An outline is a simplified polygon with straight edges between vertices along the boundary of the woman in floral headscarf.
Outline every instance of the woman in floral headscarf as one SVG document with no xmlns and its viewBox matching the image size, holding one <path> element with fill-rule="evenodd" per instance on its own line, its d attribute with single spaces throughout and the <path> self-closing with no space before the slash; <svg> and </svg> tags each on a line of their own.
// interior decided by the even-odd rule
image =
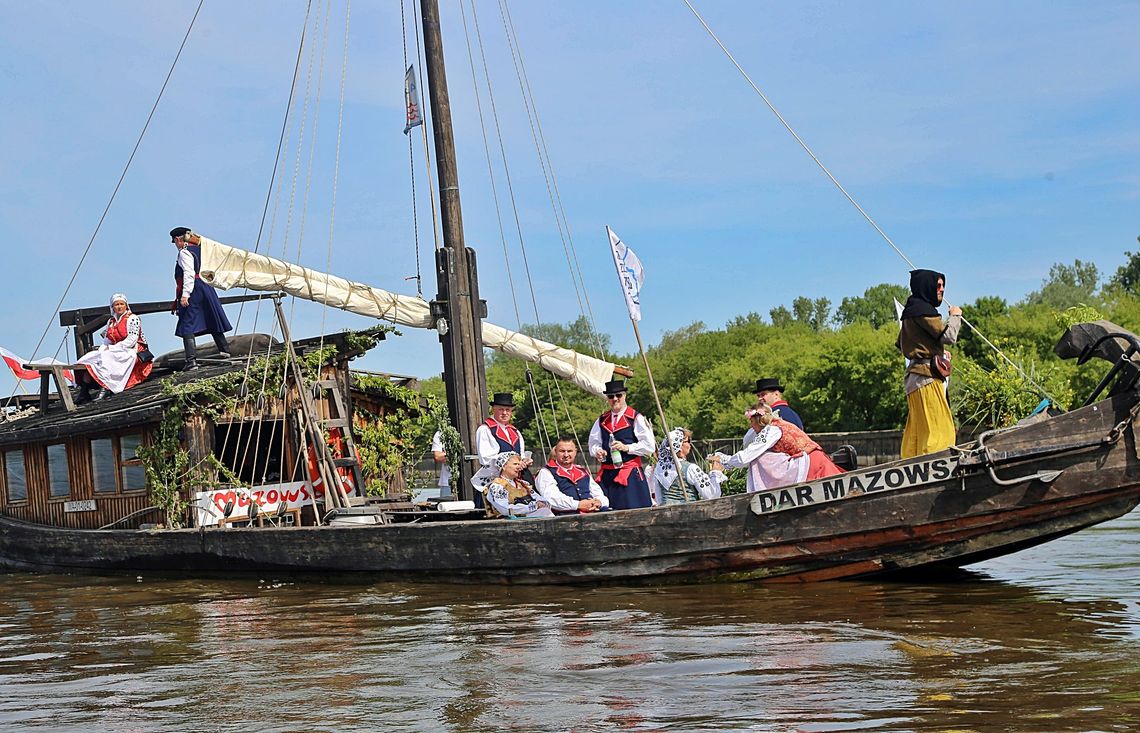
<svg viewBox="0 0 1140 733">
<path fill-rule="evenodd" d="M 693 431 L 683 428 L 675 428 L 658 447 L 657 462 L 652 475 L 651 487 L 658 504 L 670 504 L 717 498 L 721 496 L 720 484 L 725 478 L 718 460 L 714 459 L 711 471 L 707 473 L 696 464 L 686 460 L 692 448 L 691 439 Z M 684 490 L 678 480 L 678 473 L 673 458 L 674 452 L 680 461 L 683 470 Z"/>
<path fill-rule="evenodd" d="M 84 402 L 90 399 L 99 400 L 111 393 L 119 393 L 140 383 L 148 377 L 153 367 L 151 358 L 139 359 L 140 353 L 145 352 L 149 356 L 148 346 L 143 334 L 139 317 L 131 312 L 125 295 L 117 293 L 112 296 L 110 304 L 111 316 L 105 329 L 101 333 L 104 342 L 99 348 L 80 357 L 76 362 L 87 366 L 86 371 L 77 370 L 77 381 L 80 387 L 78 401 Z M 94 398 L 90 396 L 89 389 L 96 384 L 101 388 Z"/>
<path fill-rule="evenodd" d="M 499 471 L 499 476 L 490 481 L 486 487 L 486 509 L 488 517 L 495 518 L 549 517 L 554 516 L 546 499 L 537 493 L 530 484 L 518 477 L 527 465 L 517 452 L 500 452 L 494 459 L 494 465 Z"/>
</svg>

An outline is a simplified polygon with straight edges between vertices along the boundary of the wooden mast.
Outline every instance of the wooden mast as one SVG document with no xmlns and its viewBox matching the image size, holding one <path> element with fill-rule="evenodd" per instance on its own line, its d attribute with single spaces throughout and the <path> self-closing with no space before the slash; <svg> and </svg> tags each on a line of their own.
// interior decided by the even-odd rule
<svg viewBox="0 0 1140 733">
<path fill-rule="evenodd" d="M 481 333 L 481 319 L 485 314 L 485 305 L 479 299 L 475 252 L 464 245 L 458 178 L 437 0 L 420 0 L 423 29 L 426 72 L 437 167 L 443 239 L 443 248 L 436 250 L 437 297 L 432 306 L 443 347 L 444 377 L 451 420 L 459 432 L 464 446 L 470 451 L 475 446 L 475 433 L 484 416 L 487 403 L 485 369 Z M 452 459 L 452 491 L 461 498 L 470 499 L 474 495 L 469 481 L 473 473 L 472 461 Z"/>
</svg>

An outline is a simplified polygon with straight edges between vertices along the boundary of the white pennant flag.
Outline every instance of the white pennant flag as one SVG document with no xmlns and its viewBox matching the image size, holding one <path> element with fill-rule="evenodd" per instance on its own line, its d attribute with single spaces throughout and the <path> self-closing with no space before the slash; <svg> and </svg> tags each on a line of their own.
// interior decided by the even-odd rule
<svg viewBox="0 0 1140 733">
<path fill-rule="evenodd" d="M 640 294 L 645 278 L 644 269 L 639 259 L 633 251 L 607 226 L 610 243 L 616 269 L 622 287 L 630 317 L 634 321 L 640 321 L 641 317 L 640 300 Z"/>
<path fill-rule="evenodd" d="M 404 133 L 408 134 L 412 127 L 418 126 L 423 124 L 423 120 L 418 86 L 416 80 L 414 66 L 409 66 L 406 73 L 405 78 L 406 122 Z"/>
</svg>

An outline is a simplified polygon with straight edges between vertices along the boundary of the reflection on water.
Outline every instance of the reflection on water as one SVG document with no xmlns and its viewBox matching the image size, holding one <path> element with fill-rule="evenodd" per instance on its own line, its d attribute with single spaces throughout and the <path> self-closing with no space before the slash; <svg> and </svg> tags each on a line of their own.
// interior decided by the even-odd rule
<svg viewBox="0 0 1140 733">
<path fill-rule="evenodd" d="M 796 586 L 737 585 L 664 589 L 450 587 L 233 579 L 215 581 L 0 575 L 0 730 L 186 731 L 507 730 L 1016 731 L 1128 731 L 1140 728 L 1140 594 L 1136 579 L 1140 548 L 1140 513 L 1129 517 L 1011 558 L 986 563 L 958 582 L 939 584 L 837 583 Z"/>
</svg>

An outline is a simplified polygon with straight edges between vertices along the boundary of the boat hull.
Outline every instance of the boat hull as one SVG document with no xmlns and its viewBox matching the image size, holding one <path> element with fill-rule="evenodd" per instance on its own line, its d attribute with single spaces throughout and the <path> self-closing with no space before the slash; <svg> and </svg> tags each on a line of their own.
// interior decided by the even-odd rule
<svg viewBox="0 0 1140 733">
<path fill-rule="evenodd" d="M 541 520 L 433 522 L 371 526 L 330 526 L 273 529 L 212 527 L 180 530 L 87 530 L 40 526 L 0 516 L 0 568 L 44 572 L 281 573 L 366 574 L 377 579 L 443 582 L 523 584 L 766 581 L 810 581 L 881 575 L 907 570 L 958 567 L 1023 549 L 1123 515 L 1140 503 L 1140 466 L 1133 426 L 1137 395 L 1130 393 L 1070 413 L 992 436 L 985 444 L 990 459 L 979 462 L 979 451 L 950 451 L 847 473 L 840 482 L 821 482 L 769 492 L 639 510 L 559 517 Z"/>
</svg>

